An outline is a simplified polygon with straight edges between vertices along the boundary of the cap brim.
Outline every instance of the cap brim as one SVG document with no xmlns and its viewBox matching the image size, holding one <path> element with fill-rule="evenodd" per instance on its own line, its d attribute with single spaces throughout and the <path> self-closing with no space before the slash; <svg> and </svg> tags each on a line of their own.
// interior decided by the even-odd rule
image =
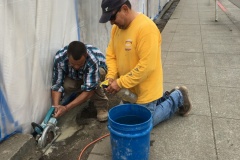
<svg viewBox="0 0 240 160">
<path fill-rule="evenodd" d="M 109 21 L 112 15 L 112 12 L 107 12 L 103 13 L 99 21 L 101 23 L 105 23 Z"/>
</svg>

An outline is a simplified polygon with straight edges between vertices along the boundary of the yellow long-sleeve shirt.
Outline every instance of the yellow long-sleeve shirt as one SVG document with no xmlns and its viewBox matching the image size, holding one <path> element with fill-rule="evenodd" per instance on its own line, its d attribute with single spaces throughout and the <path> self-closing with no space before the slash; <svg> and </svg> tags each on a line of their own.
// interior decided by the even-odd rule
<svg viewBox="0 0 240 160">
<path fill-rule="evenodd" d="M 163 75 L 161 57 L 161 37 L 160 32 L 154 22 L 145 15 L 140 13 L 131 23 L 128 28 L 124 30 L 120 29 L 115 25 L 113 25 L 111 33 L 111 38 L 109 44 L 107 48 L 106 58 L 106 62 L 108 67 L 108 72 L 106 77 L 115 79 L 118 78 L 117 82 L 120 87 L 127 88 L 129 89 L 138 96 L 137 104 L 142 104 L 151 102 L 159 98 L 163 95 Z"/>
</svg>

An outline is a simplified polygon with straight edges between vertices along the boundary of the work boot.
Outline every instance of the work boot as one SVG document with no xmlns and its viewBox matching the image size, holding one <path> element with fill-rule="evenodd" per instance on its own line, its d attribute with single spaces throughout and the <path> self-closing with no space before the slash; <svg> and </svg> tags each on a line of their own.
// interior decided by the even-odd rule
<svg viewBox="0 0 240 160">
<path fill-rule="evenodd" d="M 188 91 L 187 87 L 183 86 L 179 87 L 176 87 L 176 89 L 177 89 L 182 93 L 183 99 L 183 105 L 179 107 L 179 111 L 178 111 L 181 116 L 187 116 L 189 113 L 192 107 L 191 103 L 189 98 Z"/>
<path fill-rule="evenodd" d="M 108 118 L 108 111 L 105 109 L 97 109 L 97 117 L 98 121 L 102 122 L 107 120 Z"/>
<path fill-rule="evenodd" d="M 176 90 L 177 89 L 179 89 L 177 87 L 169 91 L 166 91 L 165 94 L 169 96 L 170 96 L 170 94 Z"/>
</svg>

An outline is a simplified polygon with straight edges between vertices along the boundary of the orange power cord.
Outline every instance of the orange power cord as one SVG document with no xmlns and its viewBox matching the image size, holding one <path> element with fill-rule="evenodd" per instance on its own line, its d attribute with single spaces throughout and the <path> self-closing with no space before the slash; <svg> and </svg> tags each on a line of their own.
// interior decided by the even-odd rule
<svg viewBox="0 0 240 160">
<path fill-rule="evenodd" d="M 81 152 L 78 158 L 78 160 L 80 160 L 83 153 L 89 146 L 104 138 L 110 135 L 110 133 L 109 133 L 105 135 L 100 137 L 97 139 L 93 141 L 84 147 L 84 148 Z"/>
</svg>

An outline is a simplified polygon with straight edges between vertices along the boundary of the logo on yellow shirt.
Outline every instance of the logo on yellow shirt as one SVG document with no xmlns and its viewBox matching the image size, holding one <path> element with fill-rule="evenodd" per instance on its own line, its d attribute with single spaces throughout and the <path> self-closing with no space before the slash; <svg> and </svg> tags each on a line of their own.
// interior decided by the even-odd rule
<svg viewBox="0 0 240 160">
<path fill-rule="evenodd" d="M 125 51 L 130 51 L 132 48 L 132 40 L 131 39 L 127 39 L 125 42 Z"/>
</svg>

